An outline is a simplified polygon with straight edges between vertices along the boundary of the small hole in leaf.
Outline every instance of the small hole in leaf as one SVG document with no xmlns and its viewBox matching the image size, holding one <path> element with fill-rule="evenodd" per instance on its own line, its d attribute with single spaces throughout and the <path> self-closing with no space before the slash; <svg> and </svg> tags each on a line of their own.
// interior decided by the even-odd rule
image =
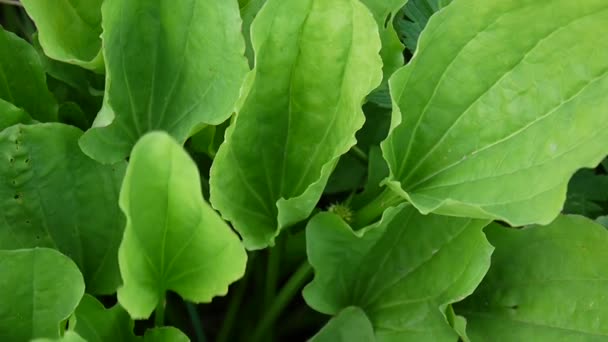
<svg viewBox="0 0 608 342">
<path fill-rule="evenodd" d="M 25 223 L 27 224 L 31 224 L 31 221 L 30 220 L 26 220 Z"/>
<path fill-rule="evenodd" d="M 513 305 L 512 304 L 511 309 L 516 310 L 520 307 L 517 305 Z"/>
<path fill-rule="evenodd" d="M 10 163 L 12 163 L 16 160 L 12 157 L 10 157 L 9 160 Z"/>
<path fill-rule="evenodd" d="M 15 194 L 14 197 L 15 201 L 16 200 L 20 199 L 21 195 L 19 194 Z"/>
<path fill-rule="evenodd" d="M 29 158 L 25 159 L 24 161 L 26 164 L 29 163 L 30 159 L 29 161 Z"/>
</svg>

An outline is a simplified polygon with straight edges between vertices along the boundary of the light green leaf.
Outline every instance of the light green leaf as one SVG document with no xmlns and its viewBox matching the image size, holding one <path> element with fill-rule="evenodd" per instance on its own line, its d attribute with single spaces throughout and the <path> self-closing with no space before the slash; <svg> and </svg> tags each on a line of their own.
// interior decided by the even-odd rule
<svg viewBox="0 0 608 342">
<path fill-rule="evenodd" d="M 125 342 L 136 341 L 136 337 L 133 332 L 133 322 L 126 311 L 118 304 L 107 310 L 95 297 L 85 294 L 77 308 L 74 314 L 75 318 L 75 327 L 69 327 L 89 342 Z"/>
<path fill-rule="evenodd" d="M 4 100 L 18 107 L 23 109 L 35 119 L 41 121 L 55 121 L 57 118 L 57 104 L 46 84 L 46 78 L 41 61 L 34 47 L 25 41 L 10 32 L 6 31 L 0 27 L 0 99 Z"/>
<path fill-rule="evenodd" d="M 366 94 L 378 85 L 381 77 L 380 44 L 376 27 L 370 12 L 357 0 L 268 0 L 254 21 L 252 31 L 253 46 L 256 54 L 256 67 L 249 76 L 249 94 L 243 101 L 235 121 L 228 129 L 225 142 L 220 148 L 211 169 L 211 201 L 241 234 L 248 249 L 258 249 L 271 245 L 281 229 L 306 218 L 315 206 L 340 155 L 348 151 L 355 142 L 354 135 L 365 121 L 360 106 Z"/>
<path fill-rule="evenodd" d="M 88 155 L 102 162 L 115 162 L 126 157 L 139 137 L 152 130 L 165 130 L 181 143 L 185 142 L 194 128 L 200 124 L 219 124 L 230 116 L 238 96 L 241 84 L 247 70 L 247 61 L 243 55 L 244 43 L 240 30 L 241 22 L 237 1 L 186 0 L 182 1 L 164 0 L 105 0 L 102 7 L 103 19 L 103 47 L 106 64 L 106 103 L 100 115 L 107 115 L 109 110 L 115 112 L 107 127 L 96 127 L 86 132 L 81 141 L 81 147 Z"/>
<path fill-rule="evenodd" d="M 75 309 L 84 293 L 85 286 L 83 278 L 74 262 L 54 249 L 36 248 L 8 251 L 0 249 L 0 304 L 0 341 L 21 342 L 36 338 L 58 338 L 60 334 L 60 322 L 68 318 Z"/>
<path fill-rule="evenodd" d="M 515 226 L 532 223 L 548 224 L 558 215 L 564 203 L 568 179 L 579 168 L 596 166 L 608 152 L 608 37 L 608 2 L 601 0 L 587 0 L 584 6 L 569 0 L 543 1 L 527 0 L 493 1 L 478 0 L 462 1 L 457 0 L 432 17 L 421 37 L 417 53 L 409 65 L 394 74 L 390 82 L 394 105 L 391 133 L 382 146 L 391 171 L 388 185 L 424 213 L 434 212 L 439 214 L 504 220 Z"/>
<path fill-rule="evenodd" d="M 444 313 L 446 305 L 460 300 L 470 294 L 481 281 L 489 266 L 492 249 L 481 230 L 488 221 L 432 215 L 424 216 L 411 206 L 403 204 L 387 210 L 379 223 L 355 232 L 335 215 L 324 213 L 314 216 L 307 228 L 307 248 L 309 261 L 315 270 L 315 279 L 303 290 L 304 298 L 311 307 L 320 312 L 334 315 L 347 306 L 356 306 L 362 309 L 372 323 L 377 341 L 457 341 L 456 332 L 450 327 Z"/>
<path fill-rule="evenodd" d="M 120 283 L 117 253 L 125 222 L 117 204 L 119 189 L 126 164 L 101 165 L 84 155 L 78 147 L 78 140 L 82 132 L 74 127 L 55 123 L 42 124 L 12 126 L 0 132 L 0 154 L 2 158 L 0 165 L 0 223 L 0 249 L 11 249 L 41 247 L 51 247 L 57 249 L 74 260 L 78 265 L 86 280 L 88 292 L 96 294 L 113 294 Z"/>
<path fill-rule="evenodd" d="M 338 315 L 330 320 L 309 342 L 375 342 L 374 331 L 370 321 L 362 310 L 356 307 L 347 307 L 338 313 Z"/>
<path fill-rule="evenodd" d="M 25 124 L 29 124 L 34 122 L 29 115 L 23 109 L 16 107 L 12 104 L 4 100 L 0 99 L 0 131 L 8 127 L 21 123 Z"/>
<path fill-rule="evenodd" d="M 189 338 L 182 332 L 178 329 L 173 327 L 162 327 L 158 328 L 152 329 L 146 331 L 143 341 L 146 342 L 190 342 Z"/>
<path fill-rule="evenodd" d="M 608 334 L 608 326 L 602 323 L 608 321 L 608 298 L 606 291 L 608 279 L 608 230 L 590 220 L 579 216 L 561 216 L 548 226 L 538 226 L 522 229 L 508 229 L 496 224 L 490 226 L 485 230 L 490 243 L 496 247 L 489 272 L 473 295 L 454 308 L 468 319 L 467 332 L 473 342 L 478 341 L 606 341 Z"/>
<path fill-rule="evenodd" d="M 118 300 L 134 319 L 148 318 L 168 290 L 174 291 L 187 300 L 197 303 L 210 301 L 214 296 L 226 294 L 229 285 L 244 275 L 247 256 L 237 236 L 212 208 L 203 200 L 198 170 L 186 152 L 166 133 L 154 132 L 143 136 L 134 148 L 120 194 L 120 205 L 127 217 L 127 225 L 119 251 L 119 262 L 124 284 L 118 291 Z"/>
<path fill-rule="evenodd" d="M 103 0 L 20 0 L 23 6 L 36 25 L 41 45 L 48 56 L 57 60 L 78 65 L 87 69 L 103 72 L 103 60 L 100 35 L 102 31 L 101 22 L 101 7 Z"/>
</svg>

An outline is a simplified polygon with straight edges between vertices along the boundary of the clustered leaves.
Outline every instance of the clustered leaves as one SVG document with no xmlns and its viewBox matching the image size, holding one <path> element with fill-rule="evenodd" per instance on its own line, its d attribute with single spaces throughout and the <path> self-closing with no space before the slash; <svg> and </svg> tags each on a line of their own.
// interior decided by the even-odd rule
<svg viewBox="0 0 608 342">
<path fill-rule="evenodd" d="M 600 164 L 608 152 L 608 3 L 604 0 L 504 1 L 462 0 L 113 0 L 52 2 L 21 0 L 23 8 L 36 25 L 37 33 L 0 31 L 0 341 L 203 341 L 206 335 L 221 341 L 268 341 L 299 338 L 314 341 L 597 341 L 608 337 L 608 297 L 604 294 L 608 268 L 608 162 Z"/>
</svg>

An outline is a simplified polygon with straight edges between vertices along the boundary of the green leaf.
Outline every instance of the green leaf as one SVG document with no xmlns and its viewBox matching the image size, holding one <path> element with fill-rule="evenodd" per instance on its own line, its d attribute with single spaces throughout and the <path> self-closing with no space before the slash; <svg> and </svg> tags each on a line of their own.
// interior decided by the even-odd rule
<svg viewBox="0 0 608 342">
<path fill-rule="evenodd" d="M 254 67 L 254 54 L 253 47 L 251 41 L 251 25 L 253 21 L 264 4 L 265 4 L 266 0 L 239 0 L 239 4 L 241 16 L 243 20 L 242 30 L 245 38 L 246 45 L 246 49 L 245 54 L 249 62 L 250 67 Z"/>
<path fill-rule="evenodd" d="M 136 341 L 136 337 L 133 332 L 133 322 L 126 311 L 118 304 L 107 310 L 95 297 L 85 294 L 77 308 L 74 314 L 75 318 L 75 327 L 69 327 L 89 342 L 105 342 L 109 341 L 116 342 Z"/>
<path fill-rule="evenodd" d="M 225 142 L 220 148 L 211 169 L 211 202 L 240 233 L 247 249 L 258 249 L 274 244 L 274 239 L 282 229 L 306 218 L 314 208 L 339 157 L 355 144 L 354 134 L 362 126 L 364 119 L 360 106 L 365 96 L 380 83 L 381 62 L 378 54 L 380 43 L 375 23 L 368 10 L 356 0 L 268 0 L 254 21 L 252 31 L 252 38 L 257 64 L 248 79 L 249 94 L 242 102 L 236 119 L 227 132 Z"/>
<path fill-rule="evenodd" d="M 176 328 L 172 327 L 161 327 L 146 331 L 143 341 L 146 342 L 190 342 L 189 338 L 182 332 Z"/>
<path fill-rule="evenodd" d="M 548 226 L 537 226 L 524 229 L 507 229 L 496 224 L 489 226 L 486 231 L 489 242 L 496 247 L 488 274 L 473 295 L 454 308 L 467 318 L 467 332 L 472 341 L 605 341 L 608 334 L 608 326 L 600 322 L 608 321 L 608 299 L 606 292 L 608 273 L 608 230 L 590 220 L 579 216 L 561 216 Z"/>
<path fill-rule="evenodd" d="M 75 332 L 71 331 L 66 331 L 64 335 L 58 338 L 41 338 L 30 341 L 32 342 L 88 342 L 88 341 L 84 339 Z"/>
<path fill-rule="evenodd" d="M 451 3 L 453 0 L 409 0 L 403 9 L 403 16 L 398 18 L 395 23 L 399 34 L 404 42 L 409 51 L 413 54 L 416 50 L 418 40 L 420 35 L 423 31 L 432 15 Z M 472 12 L 467 15 L 476 15 Z"/>
<path fill-rule="evenodd" d="M 381 55 L 383 62 L 383 67 L 384 79 L 386 80 L 400 67 L 404 65 L 403 55 L 402 55 L 404 46 L 400 41 L 393 25 L 393 20 L 396 14 L 409 0 L 361 0 L 370 10 L 374 16 L 378 27 L 382 43 Z"/>
<path fill-rule="evenodd" d="M 126 157 L 137 140 L 148 131 L 165 130 L 183 144 L 198 124 L 218 124 L 226 120 L 231 114 L 247 69 L 247 60 L 243 57 L 244 43 L 240 30 L 241 22 L 236 0 L 214 1 L 130 0 L 106 0 L 102 6 L 103 20 L 103 47 L 106 66 L 106 103 L 100 115 L 110 116 L 104 123 L 105 127 L 95 127 L 85 133 L 80 143 L 86 154 L 104 163 L 117 161 Z"/>
<path fill-rule="evenodd" d="M 13 104 L 18 107 L 23 109 L 35 119 L 41 121 L 55 121 L 57 118 L 57 104 L 46 84 L 46 78 L 41 61 L 35 49 L 28 43 L 10 32 L 6 31 L 0 27 L 0 99 L 4 100 Z"/>
<path fill-rule="evenodd" d="M 202 198 L 199 176 L 196 166 L 185 151 L 168 134 L 161 132 L 154 132 L 143 136 L 134 148 L 120 194 L 120 205 L 127 217 L 127 225 L 119 251 L 119 262 L 124 284 L 118 291 L 118 300 L 134 319 L 148 318 L 160 301 L 164 301 L 165 292 L 170 290 L 195 303 L 208 302 L 216 295 L 225 295 L 230 284 L 244 275 L 247 256 L 237 236 L 221 218 Z"/>
<path fill-rule="evenodd" d="M 596 174 L 593 170 L 583 169 L 575 173 L 568 185 L 568 189 L 566 201 L 564 207 L 563 212 L 569 214 L 578 214 L 593 218 L 597 217 L 605 213 L 604 205 L 608 204 L 608 175 L 600 174 Z"/>
<path fill-rule="evenodd" d="M 391 133 L 382 146 L 391 171 L 389 186 L 423 212 L 458 216 L 500 219 L 515 226 L 533 223 L 548 224 L 558 215 L 564 203 L 568 179 L 578 168 L 596 166 L 608 152 L 608 49 L 608 2 L 601 0 L 587 0 L 584 6 L 569 0 L 544 1 L 526 0 L 500 1 L 471 0 L 454 2 L 432 17 L 421 38 L 417 53 L 409 65 L 394 74 L 390 82 L 394 105 Z"/>
<path fill-rule="evenodd" d="M 370 321 L 362 310 L 356 307 L 347 307 L 338 313 L 338 315 L 330 320 L 309 342 L 375 342 L 374 331 Z"/>
<path fill-rule="evenodd" d="M 68 318 L 75 309 L 84 293 L 85 286 L 83 278 L 74 262 L 67 257 L 54 250 L 45 248 L 36 248 L 8 251 L 0 249 L 0 303 L 0 340 L 15 342 L 28 341 L 35 338 L 58 338 L 60 334 L 60 322 Z"/>
<path fill-rule="evenodd" d="M 0 210 L 3 214 L 0 218 L 0 249 L 11 249 L 41 247 L 53 247 L 73 259 L 80 268 L 87 283 L 87 292 L 97 294 L 113 294 L 120 283 L 117 253 L 125 222 L 117 204 L 119 189 L 125 169 L 125 163 L 107 166 L 98 164 L 83 154 L 78 147 L 78 140 L 82 132 L 74 127 L 55 123 L 42 124 L 12 126 L 0 132 L 0 154 L 2 158 L 0 165 Z"/>
<path fill-rule="evenodd" d="M 23 109 L 16 107 L 12 104 L 1 99 L 0 100 L 0 131 L 8 127 L 21 123 L 25 124 L 29 124 L 34 122 L 29 115 Z"/>
<path fill-rule="evenodd" d="M 103 60 L 100 35 L 102 31 L 101 22 L 101 7 L 103 0 L 62 0 L 58 1 L 42 0 L 20 0 L 23 6 L 36 25 L 41 45 L 47 55 L 53 59 L 77 65 L 87 69 L 103 72 Z"/>
<path fill-rule="evenodd" d="M 481 281 L 489 266 L 492 249 L 481 230 L 488 221 L 432 215 L 424 216 L 411 206 L 403 204 L 397 207 L 388 209 L 379 223 L 355 232 L 335 215 L 324 213 L 314 216 L 307 228 L 307 248 L 309 260 L 315 271 L 315 280 L 304 289 L 304 298 L 311 307 L 320 312 L 334 315 L 347 306 L 356 306 L 362 309 L 372 323 L 378 341 L 457 341 L 457 335 L 448 323 L 444 313 L 446 305 L 458 301 L 470 294 Z"/>
</svg>

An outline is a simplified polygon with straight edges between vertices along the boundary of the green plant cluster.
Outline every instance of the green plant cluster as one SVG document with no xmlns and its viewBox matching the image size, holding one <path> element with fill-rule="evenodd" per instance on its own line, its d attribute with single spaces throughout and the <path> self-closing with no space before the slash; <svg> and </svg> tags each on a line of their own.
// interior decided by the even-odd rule
<svg viewBox="0 0 608 342">
<path fill-rule="evenodd" d="M 438 341 L 608 341 L 608 163 L 602 162 L 608 153 L 608 3 L 604 0 L 238 0 L 23 0 L 2 5 L 0 40 L 0 341 L 248 341 L 376 342 Z"/>
</svg>

